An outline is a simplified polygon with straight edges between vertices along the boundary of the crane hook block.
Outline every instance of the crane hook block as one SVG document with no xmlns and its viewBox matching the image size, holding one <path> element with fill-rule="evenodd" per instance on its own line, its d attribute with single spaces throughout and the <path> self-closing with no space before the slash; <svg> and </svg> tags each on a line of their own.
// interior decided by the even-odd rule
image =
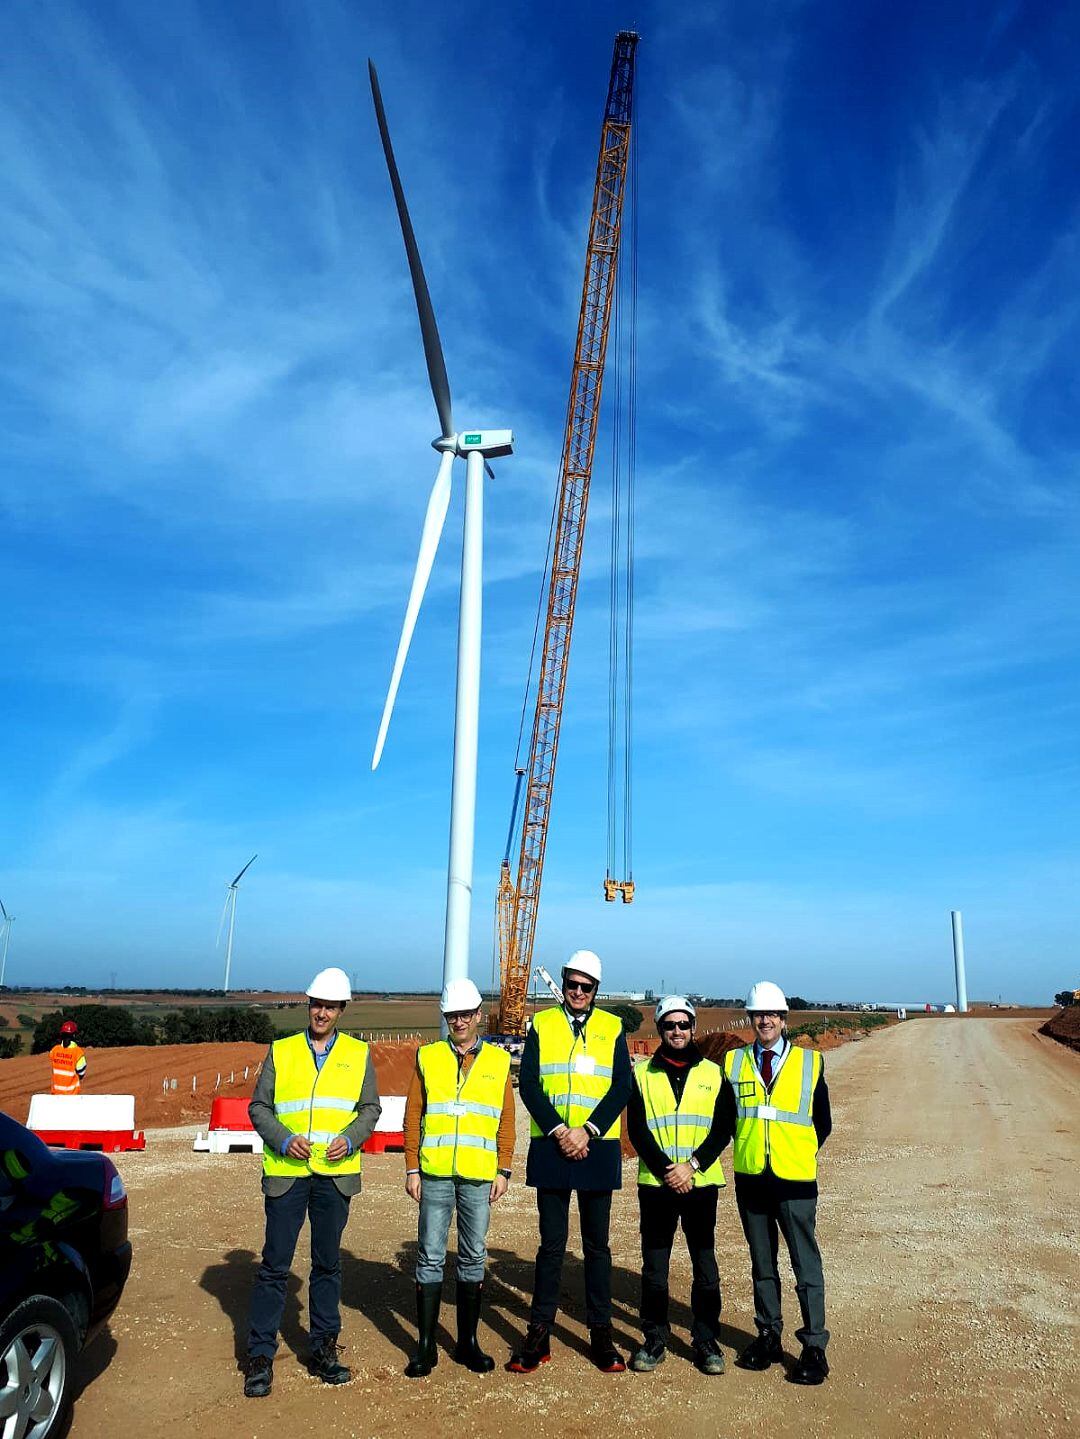
<svg viewBox="0 0 1080 1439">
<path fill-rule="evenodd" d="M 623 903 L 628 904 L 633 902 L 635 891 L 635 882 L 631 880 L 623 881 L 614 880 L 609 877 L 604 879 L 603 884 L 605 901 L 613 903 L 620 896 Z"/>
</svg>

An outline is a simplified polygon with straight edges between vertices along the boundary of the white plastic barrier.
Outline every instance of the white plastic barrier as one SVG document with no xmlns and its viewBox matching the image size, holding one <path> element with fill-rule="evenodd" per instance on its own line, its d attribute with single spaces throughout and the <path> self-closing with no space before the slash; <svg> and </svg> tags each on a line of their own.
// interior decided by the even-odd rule
<svg viewBox="0 0 1080 1439">
<path fill-rule="evenodd" d="M 73 1149 L 100 1149 L 110 1152 L 145 1148 L 145 1134 L 135 1129 L 135 1100 L 133 1095 L 80 1094 L 76 1095 L 35 1094 L 31 1098 L 27 1123 L 29 1128 L 48 1144 Z"/>
<path fill-rule="evenodd" d="M 376 1132 L 387 1132 L 400 1133 L 403 1129 L 403 1125 L 406 1101 L 406 1096 L 380 1096 L 382 1111 L 376 1127 Z"/>
</svg>

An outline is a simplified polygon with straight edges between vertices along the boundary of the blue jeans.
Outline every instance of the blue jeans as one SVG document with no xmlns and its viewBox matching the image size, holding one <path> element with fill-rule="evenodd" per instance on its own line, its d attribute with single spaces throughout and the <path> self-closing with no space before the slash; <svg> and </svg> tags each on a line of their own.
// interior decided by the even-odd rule
<svg viewBox="0 0 1080 1439">
<path fill-rule="evenodd" d="M 340 1242 L 349 1214 L 349 1198 L 340 1193 L 331 1177 L 315 1175 L 297 1179 L 281 1196 L 263 1198 L 266 1215 L 265 1243 L 251 1298 L 248 1346 L 249 1355 L 273 1358 L 286 1299 L 287 1283 L 298 1238 L 306 1217 L 311 1216 L 311 1269 L 309 1281 L 309 1328 L 313 1348 L 326 1338 L 336 1338 L 341 1328 L 339 1304 L 341 1287 Z"/>
<path fill-rule="evenodd" d="M 486 1238 L 490 1217 L 490 1181 L 477 1181 L 453 1177 L 444 1178 L 423 1174 L 419 1215 L 416 1281 L 422 1284 L 440 1283 L 443 1278 L 450 1222 L 456 1208 L 458 1235 L 456 1276 L 460 1282 L 478 1283 L 484 1280 L 486 1260 Z"/>
</svg>

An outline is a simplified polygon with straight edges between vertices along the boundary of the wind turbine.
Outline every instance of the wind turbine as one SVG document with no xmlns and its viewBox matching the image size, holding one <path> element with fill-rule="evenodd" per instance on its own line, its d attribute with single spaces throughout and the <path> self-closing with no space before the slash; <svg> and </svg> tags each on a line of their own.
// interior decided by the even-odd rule
<svg viewBox="0 0 1080 1439">
<path fill-rule="evenodd" d="M 455 457 L 466 461 L 464 533 L 461 566 L 452 789 L 443 975 L 444 983 L 467 976 L 476 794 L 482 606 L 483 487 L 486 460 L 513 454 L 513 431 L 497 429 L 455 431 L 448 378 L 435 317 L 391 142 L 375 66 L 369 59 L 369 73 L 376 116 L 411 275 L 429 379 L 441 431 L 431 445 L 442 456 L 425 514 L 417 562 L 372 761 L 373 771 L 379 764 L 409 647 L 446 519 Z"/>
<path fill-rule="evenodd" d="M 11 927 L 14 921 L 14 916 L 8 914 L 1 900 L 0 903 L 0 915 L 2 919 L 3 942 L 0 954 L 0 988 L 4 986 L 4 981 Z"/>
<path fill-rule="evenodd" d="M 257 857 L 256 853 L 245 865 L 228 886 L 227 895 L 221 919 L 216 944 L 220 945 L 221 933 L 228 915 L 228 925 L 223 994 L 227 995 L 229 987 L 237 894 L 240 880 Z"/>
</svg>

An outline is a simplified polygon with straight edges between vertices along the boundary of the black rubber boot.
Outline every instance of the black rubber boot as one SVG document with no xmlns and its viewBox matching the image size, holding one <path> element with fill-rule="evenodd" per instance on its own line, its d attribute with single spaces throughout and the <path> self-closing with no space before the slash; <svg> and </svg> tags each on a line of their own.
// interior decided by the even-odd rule
<svg viewBox="0 0 1080 1439">
<path fill-rule="evenodd" d="M 457 1280 L 457 1341 L 454 1357 L 457 1362 L 464 1365 L 474 1373 L 486 1373 L 494 1370 L 494 1360 L 482 1351 L 477 1340 L 477 1330 L 481 1307 L 483 1286 L 481 1282 L 467 1283 Z"/>
<path fill-rule="evenodd" d="M 428 1376 L 439 1361 L 435 1337 L 441 1303 L 442 1281 L 436 1283 L 416 1284 L 417 1321 L 419 1341 L 417 1351 L 407 1365 L 404 1372 L 406 1377 L 415 1378 Z"/>
</svg>

